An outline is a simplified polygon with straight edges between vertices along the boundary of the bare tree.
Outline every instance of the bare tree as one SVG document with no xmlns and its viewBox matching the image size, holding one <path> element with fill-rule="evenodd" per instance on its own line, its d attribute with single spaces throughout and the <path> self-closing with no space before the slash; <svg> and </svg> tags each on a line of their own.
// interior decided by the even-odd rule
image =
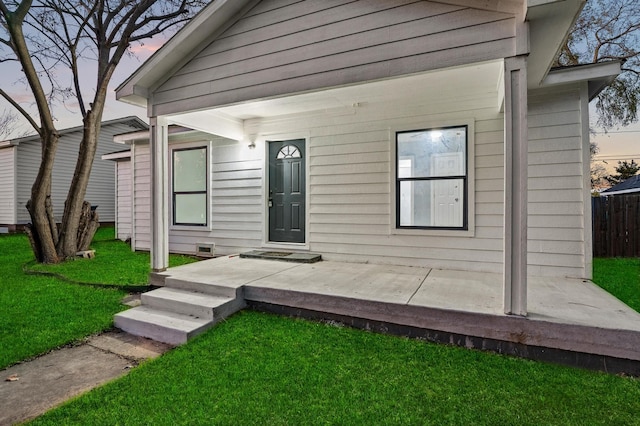
<svg viewBox="0 0 640 426">
<path fill-rule="evenodd" d="M 109 83 L 117 66 L 132 44 L 165 32 L 185 22 L 203 4 L 202 0 L 12 0 L 0 0 L 0 23 L 6 34 L 0 36 L 0 63 L 18 61 L 38 114 L 32 114 L 1 87 L 0 93 L 28 122 L 39 135 L 42 143 L 41 163 L 27 206 L 32 222 L 27 229 L 37 260 L 46 263 L 56 263 L 85 248 L 78 245 L 79 240 L 87 247 L 97 227 L 97 216 L 91 214 L 89 205 L 84 199 L 95 154 Z M 68 193 L 60 226 L 55 221 L 50 197 L 52 169 L 59 137 L 52 114 L 52 105 L 70 99 L 74 100 L 83 119 L 83 133 L 74 175 Z M 83 93 L 81 79 L 86 66 L 95 71 L 95 85 L 89 94 Z M 71 76 L 67 81 L 59 75 Z"/>
<path fill-rule="evenodd" d="M 26 132 L 19 132 L 19 119 L 17 115 L 11 111 L 4 110 L 0 115 L 0 140 L 6 140 L 10 138 L 26 136 Z"/>
<path fill-rule="evenodd" d="M 638 104 L 640 97 L 640 0 L 589 0 L 583 10 L 561 51 L 558 61 L 559 65 L 573 65 L 595 63 L 618 60 L 622 62 L 622 73 L 614 82 L 600 93 L 596 101 L 598 116 L 598 123 L 606 129 L 619 125 L 625 126 L 638 120 Z"/>
</svg>

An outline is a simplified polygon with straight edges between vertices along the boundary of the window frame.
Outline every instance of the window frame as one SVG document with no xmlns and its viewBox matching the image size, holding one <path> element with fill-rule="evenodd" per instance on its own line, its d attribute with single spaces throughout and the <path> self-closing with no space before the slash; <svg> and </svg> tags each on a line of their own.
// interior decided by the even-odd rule
<svg viewBox="0 0 640 426">
<path fill-rule="evenodd" d="M 392 202 L 395 203 L 393 225 L 395 233 L 416 231 L 429 232 L 434 232 L 438 235 L 443 232 L 453 235 L 473 235 L 473 204 L 474 200 L 473 193 L 473 177 L 470 172 L 473 168 L 473 123 L 462 119 L 459 124 L 442 125 L 438 126 L 423 126 L 406 130 L 394 130 L 393 135 L 393 149 L 394 153 Z M 399 135 L 408 133 L 425 132 L 440 130 L 456 129 L 464 127 L 465 133 L 464 158 L 464 175 L 406 177 L 399 177 L 399 163 L 401 159 L 399 155 Z M 412 225 L 401 225 L 401 188 L 402 182 L 425 182 L 444 181 L 446 180 L 462 180 L 463 184 L 462 193 L 463 200 L 462 213 L 462 226 L 434 226 Z"/>
<path fill-rule="evenodd" d="M 171 185 L 171 229 L 209 229 L 210 225 L 210 172 L 211 162 L 210 155 L 211 149 L 209 143 L 204 143 L 200 142 L 196 144 L 192 144 L 176 146 L 171 148 L 171 175 L 170 179 Z M 205 168 L 205 190 L 193 191 L 175 191 L 175 153 L 180 152 L 198 150 L 203 150 L 204 148 L 206 161 Z M 187 194 L 205 194 L 205 223 L 180 223 L 176 222 L 176 195 L 184 195 Z"/>
</svg>

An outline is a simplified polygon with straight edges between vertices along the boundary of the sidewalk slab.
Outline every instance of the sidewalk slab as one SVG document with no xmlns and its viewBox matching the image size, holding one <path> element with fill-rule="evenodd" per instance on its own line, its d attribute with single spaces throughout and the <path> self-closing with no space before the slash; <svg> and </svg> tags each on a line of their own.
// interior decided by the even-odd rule
<svg viewBox="0 0 640 426">
<path fill-rule="evenodd" d="M 0 425 L 9 425 L 22 422 L 34 418 L 59 405 L 71 398 L 124 375 L 142 360 L 156 357 L 171 348 L 171 346 L 127 334 L 120 331 L 114 331 L 90 338 L 87 342 L 78 346 L 65 347 L 32 360 L 21 363 L 0 371 Z M 17 381 L 6 381 L 7 377 L 17 377 Z"/>
</svg>

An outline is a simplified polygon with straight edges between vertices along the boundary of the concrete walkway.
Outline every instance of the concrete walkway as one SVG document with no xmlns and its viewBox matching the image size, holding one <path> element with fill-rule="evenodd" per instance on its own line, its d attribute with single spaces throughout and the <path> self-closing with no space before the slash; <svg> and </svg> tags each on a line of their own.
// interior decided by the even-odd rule
<svg viewBox="0 0 640 426">
<path fill-rule="evenodd" d="M 169 345 L 138 337 L 119 331 L 113 331 L 89 338 L 86 343 L 57 350 L 30 361 L 21 363 L 0 371 L 0 425 L 9 425 L 23 422 L 38 416 L 73 397 L 126 374 L 130 369 L 146 359 L 155 358 L 171 348 Z"/>
</svg>

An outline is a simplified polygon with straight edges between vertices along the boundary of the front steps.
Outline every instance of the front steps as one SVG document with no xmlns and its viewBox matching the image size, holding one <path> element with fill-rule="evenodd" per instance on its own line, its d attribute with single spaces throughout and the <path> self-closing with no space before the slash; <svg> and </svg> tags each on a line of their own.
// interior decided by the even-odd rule
<svg viewBox="0 0 640 426">
<path fill-rule="evenodd" d="M 183 282 L 177 281 L 172 286 L 172 280 L 168 277 L 165 286 L 141 295 L 141 306 L 117 314 L 114 319 L 115 326 L 131 334 L 174 345 L 179 345 L 184 343 L 189 339 L 211 327 L 216 323 L 245 307 L 244 299 L 236 294 L 236 290 L 206 284 L 190 283 L 186 290 Z"/>
</svg>

